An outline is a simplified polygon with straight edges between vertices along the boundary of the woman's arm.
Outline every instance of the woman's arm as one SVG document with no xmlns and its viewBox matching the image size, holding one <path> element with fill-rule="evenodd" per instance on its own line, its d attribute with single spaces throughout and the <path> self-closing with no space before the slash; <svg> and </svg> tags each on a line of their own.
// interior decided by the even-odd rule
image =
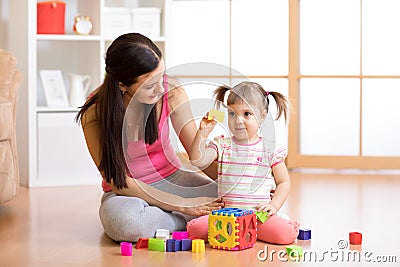
<svg viewBox="0 0 400 267">
<path fill-rule="evenodd" d="M 110 185 L 114 193 L 120 195 L 131 196 L 140 198 L 147 202 L 150 205 L 159 207 L 165 210 L 176 211 L 181 212 L 185 214 L 197 216 L 210 214 L 214 210 L 222 208 L 222 199 L 216 199 L 207 197 L 185 198 L 161 191 L 136 179 L 132 179 L 131 177 L 127 177 L 127 182 L 128 188 L 119 189 L 112 185 Z"/>
<path fill-rule="evenodd" d="M 173 127 L 186 151 L 190 150 L 193 139 L 196 133 L 196 126 L 188 97 L 184 89 L 180 86 L 175 84 L 175 82 L 170 80 L 169 87 L 169 96 L 168 100 L 170 107 L 171 116 L 170 116 Z"/>
<path fill-rule="evenodd" d="M 119 189 L 111 184 L 110 185 L 114 193 L 128 196 L 139 197 L 151 205 L 154 205 L 167 210 L 179 211 L 186 214 L 193 215 L 204 215 L 208 214 L 213 210 L 221 208 L 221 199 L 215 199 L 203 197 L 199 198 L 184 198 L 158 190 L 144 183 L 130 177 L 127 177 L 127 188 Z M 96 119 L 95 120 L 94 108 L 90 108 L 84 115 L 81 121 L 86 142 L 92 158 L 96 165 L 99 166 L 100 162 L 100 147 L 98 141 L 98 125 Z M 101 173 L 103 177 L 105 174 Z"/>
</svg>

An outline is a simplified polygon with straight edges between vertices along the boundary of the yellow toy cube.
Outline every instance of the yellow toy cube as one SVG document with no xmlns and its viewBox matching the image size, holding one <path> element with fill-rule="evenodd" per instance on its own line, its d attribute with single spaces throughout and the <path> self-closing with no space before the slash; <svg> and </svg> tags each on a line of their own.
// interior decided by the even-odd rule
<svg viewBox="0 0 400 267">
<path fill-rule="evenodd" d="M 219 210 L 213 211 L 211 215 L 209 215 L 208 228 L 208 241 L 212 248 L 228 250 L 240 250 L 253 247 L 257 238 L 257 223 L 256 216 L 252 210 L 244 210 L 236 208 L 225 208 Z"/>
</svg>

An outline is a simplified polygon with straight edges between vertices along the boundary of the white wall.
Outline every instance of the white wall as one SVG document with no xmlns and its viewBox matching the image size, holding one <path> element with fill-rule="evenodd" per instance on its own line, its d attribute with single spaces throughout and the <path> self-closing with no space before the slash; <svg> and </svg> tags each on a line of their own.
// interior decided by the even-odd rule
<svg viewBox="0 0 400 267">
<path fill-rule="evenodd" d="M 8 48 L 8 27 L 9 7 L 9 0 L 0 0 L 0 48 L 7 50 Z"/>
</svg>

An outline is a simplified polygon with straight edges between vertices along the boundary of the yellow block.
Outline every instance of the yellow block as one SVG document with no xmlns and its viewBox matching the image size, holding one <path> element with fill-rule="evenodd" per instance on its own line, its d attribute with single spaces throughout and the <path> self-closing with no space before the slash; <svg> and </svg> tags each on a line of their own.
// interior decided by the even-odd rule
<svg viewBox="0 0 400 267">
<path fill-rule="evenodd" d="M 193 240 L 192 241 L 192 252 L 195 253 L 205 252 L 205 244 L 203 239 L 195 239 Z"/>
<path fill-rule="evenodd" d="M 212 120 L 214 119 L 220 122 L 223 122 L 224 120 L 224 115 L 225 115 L 223 111 L 213 110 L 215 109 L 208 111 L 208 120 Z"/>
</svg>

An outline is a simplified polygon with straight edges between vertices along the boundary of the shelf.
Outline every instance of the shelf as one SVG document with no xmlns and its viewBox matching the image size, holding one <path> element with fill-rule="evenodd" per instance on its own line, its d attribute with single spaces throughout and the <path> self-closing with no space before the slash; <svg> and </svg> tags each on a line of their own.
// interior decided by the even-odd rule
<svg viewBox="0 0 400 267">
<path fill-rule="evenodd" d="M 37 34 L 37 40 L 52 41 L 98 41 L 102 40 L 102 37 L 98 35 L 75 35 L 67 34 L 63 35 L 57 34 Z M 166 39 L 165 36 L 158 36 L 160 37 L 154 37 L 150 39 L 155 42 L 165 42 Z M 103 40 L 108 41 L 112 41 L 116 38 L 107 38 L 107 37 Z"/>
<path fill-rule="evenodd" d="M 107 25 L 106 2 L 117 2 L 122 6 L 137 2 L 137 7 L 156 7 L 163 11 L 160 17 L 160 32 L 155 32 L 153 39 L 164 53 L 168 41 L 165 24 L 167 10 L 169 0 L 142 0 L 128 1 L 88 0 L 84 1 L 76 0 L 67 0 L 64 21 L 65 34 L 38 34 L 37 27 L 37 3 L 44 0 L 8 0 L 10 14 L 24 14 L 20 16 L 13 16 L 9 17 L 10 29 L 9 43 L 19 60 L 18 64 L 26 67 L 24 71 L 24 81 L 19 92 L 22 101 L 26 105 L 18 105 L 18 111 L 19 117 L 17 121 L 19 132 L 18 139 L 22 139 L 19 146 L 21 184 L 31 187 L 90 184 L 98 184 L 101 178 L 87 148 L 81 125 L 74 120 L 80 108 L 67 106 L 61 107 L 48 107 L 42 81 L 40 75 L 40 70 L 58 70 L 62 73 L 67 99 L 71 88 L 71 79 L 67 74 L 87 75 L 91 77 L 90 92 L 104 82 L 105 68 L 104 56 L 111 42 L 115 40 L 117 32 L 112 31 L 108 37 L 105 29 Z M 90 35 L 79 35 L 73 31 L 74 17 L 79 14 L 84 14 L 91 18 L 93 27 Z M 50 21 L 57 17 L 54 12 Z"/>
<path fill-rule="evenodd" d="M 46 40 L 65 41 L 99 41 L 102 39 L 101 36 L 97 35 L 73 35 L 69 34 L 65 35 L 57 34 L 37 34 L 37 40 Z"/>
</svg>

